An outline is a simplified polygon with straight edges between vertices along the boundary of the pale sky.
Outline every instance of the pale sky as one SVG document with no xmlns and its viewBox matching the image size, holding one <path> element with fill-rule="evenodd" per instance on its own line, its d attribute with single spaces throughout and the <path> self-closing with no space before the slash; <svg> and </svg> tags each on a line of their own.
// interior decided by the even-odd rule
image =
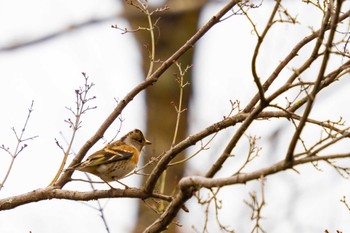
<svg viewBox="0 0 350 233">
<path fill-rule="evenodd" d="M 81 72 L 85 72 L 95 85 L 92 92 L 97 98 L 90 104 L 98 107 L 83 116 L 83 124 L 73 148 L 76 152 L 92 135 L 116 105 L 115 99 L 122 99 L 131 88 L 142 80 L 141 59 L 132 34 L 123 35 L 110 26 L 116 24 L 127 27 L 127 22 L 122 17 L 80 29 L 40 44 L 8 52 L 0 52 L 0 103 L 2 110 L 0 125 L 0 143 L 13 149 L 17 143 L 11 127 L 20 132 L 32 100 L 34 100 L 34 108 L 24 137 L 39 136 L 35 140 L 27 141 L 28 146 L 17 158 L 10 176 L 0 194 L 0 198 L 23 193 L 48 185 L 56 173 L 62 158 L 62 153 L 55 143 L 55 137 L 64 145 L 62 134 L 69 139 L 71 131 L 63 120 L 72 117 L 65 107 L 74 107 L 74 90 L 83 83 Z M 217 25 L 197 44 L 194 64 L 194 98 L 192 107 L 190 133 L 197 132 L 219 120 L 230 111 L 230 100 L 240 99 L 242 106 L 257 92 L 250 71 L 250 61 L 256 38 L 251 31 L 251 27 L 244 17 L 234 16 Z M 267 178 L 265 196 L 267 203 L 263 213 L 262 225 L 267 232 L 323 232 L 326 228 L 332 232 L 350 229 L 349 222 L 350 214 L 339 200 L 350 192 L 349 181 L 342 178 L 329 166 L 321 166 L 324 172 L 316 171 L 310 164 L 299 168 L 300 174 L 289 171 Z M 110 16 L 121 10 L 119 5 L 107 0 L 63 1 L 7 1 L 1 0 L 0 5 L 0 47 L 42 36 L 88 19 Z M 84 232 L 104 232 L 104 226 L 96 211 L 79 202 L 62 200 L 50 200 L 25 205 L 0 213 L 0 233 L 27 232 L 39 233 Z M 311 31 L 305 26 L 282 25 L 270 33 L 260 52 L 265 55 L 259 58 L 258 69 L 262 77 L 266 77 L 287 53 L 294 44 Z M 253 225 L 249 220 L 251 214 L 242 200 L 249 200 L 249 192 L 260 192 L 260 182 L 251 182 L 246 185 L 233 186 L 222 190 L 224 204 L 220 217 L 224 224 L 229 225 L 238 232 L 249 232 Z M 313 116 L 320 119 L 329 118 L 336 120 L 340 113 L 345 119 L 350 120 L 349 104 L 349 79 L 340 82 L 319 98 Z M 111 232 L 130 232 L 133 228 L 133 221 L 136 217 L 136 200 L 128 199 L 101 200 L 105 206 L 105 214 Z M 267 138 L 273 130 L 285 125 L 286 121 L 271 121 L 269 131 L 265 124 L 255 124 L 246 132 L 263 137 L 259 142 L 263 149 L 260 162 L 251 165 L 249 170 L 278 161 L 285 148 L 292 131 L 286 128 L 278 145 L 271 147 Z M 135 128 L 145 129 L 145 113 L 143 95 L 139 95 L 124 109 L 121 135 Z M 224 145 L 220 140 L 227 140 L 235 131 L 231 127 L 220 134 L 209 151 L 191 161 L 194 174 L 210 166 L 210 156 L 221 151 Z M 190 214 L 181 213 L 180 220 L 185 232 L 192 232 L 192 224 L 199 230 L 204 221 L 204 210 L 193 197 L 189 202 Z M 318 27 L 317 14 L 304 4 L 295 3 L 287 3 L 292 6 L 292 13 L 297 14 L 302 22 Z M 271 2 L 266 2 L 258 9 L 251 11 L 260 31 L 271 9 Z M 200 26 L 220 8 L 221 4 L 209 4 L 202 12 Z M 0 150 L 0 181 L 4 176 L 11 158 Z M 89 185 L 77 182 L 66 185 L 64 189 L 89 190 Z M 120 122 L 116 122 L 105 134 L 106 141 L 115 136 Z M 138 176 L 132 176 L 122 181 L 132 186 L 138 186 Z M 210 232 L 218 232 L 213 216 L 210 222 Z M 235 153 L 244 154 L 247 146 L 235 148 Z M 91 150 L 97 149 L 104 144 L 100 140 Z M 349 145 L 342 145 L 334 149 L 340 151 Z M 83 177 L 83 174 L 74 173 L 74 178 Z M 315 132 L 305 132 L 311 139 Z M 314 79 L 312 68 L 308 74 Z M 298 59 L 293 65 L 300 64 Z M 90 200 L 89 205 L 96 204 Z"/>
</svg>

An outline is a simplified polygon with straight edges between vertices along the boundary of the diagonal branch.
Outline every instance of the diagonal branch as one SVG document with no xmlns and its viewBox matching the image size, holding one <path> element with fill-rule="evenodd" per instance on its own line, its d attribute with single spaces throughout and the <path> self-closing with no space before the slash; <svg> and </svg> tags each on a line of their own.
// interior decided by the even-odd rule
<svg viewBox="0 0 350 233">
<path fill-rule="evenodd" d="M 258 91 L 262 105 L 267 105 L 267 102 L 265 98 L 264 90 L 263 88 L 256 70 L 256 63 L 260 48 L 267 34 L 267 33 L 273 24 L 273 20 L 277 12 L 280 5 L 281 0 L 277 0 L 275 6 L 273 10 L 266 26 L 262 34 L 260 35 L 257 34 L 258 38 L 258 41 L 256 46 L 254 50 L 254 52 L 251 63 L 251 66 L 253 77 L 258 89 Z"/>
<path fill-rule="evenodd" d="M 166 210 L 162 213 L 160 217 L 155 220 L 150 226 L 145 229 L 143 233 L 153 233 L 162 232 L 162 231 L 167 229 L 167 227 L 173 220 L 176 216 L 178 212 L 182 207 L 184 203 L 192 197 L 193 193 L 191 192 L 195 190 L 192 186 L 183 190 L 179 191 L 175 194 L 175 197 L 171 203 L 167 206 Z"/>
<path fill-rule="evenodd" d="M 265 108 L 262 104 L 262 103 L 258 105 L 258 107 L 253 110 L 244 121 L 243 123 L 235 133 L 228 144 L 227 145 L 223 152 L 213 165 L 211 166 L 209 171 L 207 172 L 205 176 L 209 178 L 213 177 L 221 168 L 224 163 L 229 157 L 231 153 L 231 152 L 236 145 L 240 139 L 244 134 L 244 133 L 250 125 L 257 117 L 263 110 Z"/>
</svg>

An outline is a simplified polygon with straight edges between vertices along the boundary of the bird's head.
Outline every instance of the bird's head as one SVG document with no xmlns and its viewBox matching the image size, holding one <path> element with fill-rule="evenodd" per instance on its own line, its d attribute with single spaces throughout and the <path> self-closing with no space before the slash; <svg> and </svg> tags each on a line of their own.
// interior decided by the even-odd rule
<svg viewBox="0 0 350 233">
<path fill-rule="evenodd" d="M 121 138 L 120 140 L 127 144 L 132 146 L 136 148 L 137 150 L 141 151 L 144 146 L 147 145 L 151 144 L 151 142 L 146 139 L 145 139 L 144 135 L 141 130 L 137 129 L 131 131 Z"/>
</svg>

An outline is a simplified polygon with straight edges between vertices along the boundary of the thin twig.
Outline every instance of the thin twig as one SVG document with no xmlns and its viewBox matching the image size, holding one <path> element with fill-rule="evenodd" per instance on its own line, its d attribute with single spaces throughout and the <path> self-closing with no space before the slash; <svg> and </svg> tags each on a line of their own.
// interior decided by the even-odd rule
<svg viewBox="0 0 350 233">
<path fill-rule="evenodd" d="M 15 148 L 14 152 L 11 152 L 9 148 L 8 148 L 3 145 L 0 146 L 0 149 L 2 149 L 8 153 L 11 157 L 11 159 L 10 164 L 4 177 L 1 183 L 0 184 L 0 190 L 3 188 L 12 170 L 15 160 L 20 153 L 27 147 L 27 144 L 23 144 L 24 141 L 32 140 L 38 137 L 39 136 L 33 136 L 26 138 L 24 138 L 24 134 L 27 128 L 31 114 L 33 111 L 34 100 L 32 100 L 30 107 L 29 107 L 27 116 L 24 125 L 21 130 L 21 133 L 18 135 L 15 129 L 13 127 L 12 129 L 15 135 L 17 142 L 16 148 Z"/>
<path fill-rule="evenodd" d="M 257 86 L 260 99 L 262 105 L 267 105 L 268 103 L 265 98 L 264 90 L 263 88 L 256 70 L 256 63 L 260 48 L 268 32 L 273 24 L 273 20 L 277 12 L 280 5 L 281 0 L 277 0 L 275 4 L 275 6 L 273 10 L 262 34 L 260 35 L 258 34 L 254 24 L 253 23 L 254 27 L 253 28 L 255 29 L 258 40 L 257 44 L 254 50 L 254 52 L 251 63 L 251 68 L 254 80 Z M 249 16 L 247 16 L 248 18 L 249 20 Z"/>
<path fill-rule="evenodd" d="M 77 132 L 80 127 L 81 123 L 81 116 L 89 110 L 97 108 L 95 107 L 86 106 L 87 103 L 92 100 L 96 98 L 95 96 L 91 97 L 88 97 L 88 96 L 90 89 L 95 85 L 92 83 L 88 83 L 88 76 L 84 73 L 82 73 L 84 78 L 84 85 L 75 91 L 76 99 L 76 108 L 74 112 L 71 108 L 66 108 L 72 113 L 75 118 L 74 123 L 70 118 L 69 119 L 64 121 L 68 123 L 70 128 L 72 128 L 72 135 L 68 144 L 68 148 L 64 151 L 64 155 L 60 166 L 55 176 L 51 182 L 50 182 L 49 186 L 55 185 L 56 182 L 62 173 L 66 163 L 69 154 L 70 154 L 73 143 Z M 56 143 L 58 143 L 57 140 Z"/>
</svg>

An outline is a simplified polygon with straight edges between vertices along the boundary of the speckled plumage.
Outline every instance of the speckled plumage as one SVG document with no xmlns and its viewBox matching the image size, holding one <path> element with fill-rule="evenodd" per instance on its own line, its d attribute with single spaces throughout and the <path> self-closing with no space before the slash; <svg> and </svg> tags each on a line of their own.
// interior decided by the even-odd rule
<svg viewBox="0 0 350 233">
<path fill-rule="evenodd" d="M 146 145 L 151 144 L 148 140 L 146 140 L 143 134 L 139 129 L 135 129 L 124 136 L 120 139 L 106 146 L 102 149 L 92 154 L 84 161 L 66 170 L 77 170 L 90 173 L 95 175 L 99 177 L 103 180 L 107 182 L 111 181 L 115 181 L 123 177 L 131 172 L 136 168 L 142 148 Z"/>
</svg>

